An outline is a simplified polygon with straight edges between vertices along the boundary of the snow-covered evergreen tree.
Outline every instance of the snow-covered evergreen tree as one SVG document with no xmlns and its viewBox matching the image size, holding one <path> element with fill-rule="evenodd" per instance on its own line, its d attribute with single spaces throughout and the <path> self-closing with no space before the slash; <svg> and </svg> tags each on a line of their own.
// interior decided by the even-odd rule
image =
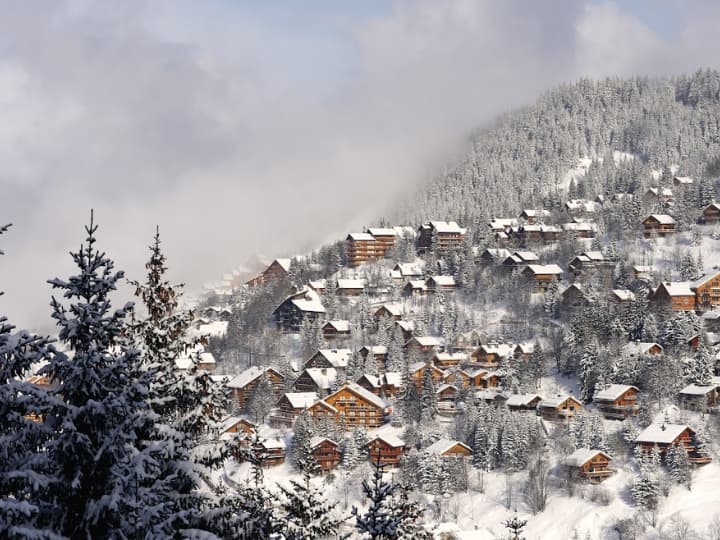
<svg viewBox="0 0 720 540">
<path fill-rule="evenodd" d="M 692 486 L 692 463 L 690 462 L 687 450 L 684 444 L 680 443 L 671 446 L 666 453 L 666 463 L 670 478 L 677 483 L 685 485 L 690 490 Z"/>
</svg>

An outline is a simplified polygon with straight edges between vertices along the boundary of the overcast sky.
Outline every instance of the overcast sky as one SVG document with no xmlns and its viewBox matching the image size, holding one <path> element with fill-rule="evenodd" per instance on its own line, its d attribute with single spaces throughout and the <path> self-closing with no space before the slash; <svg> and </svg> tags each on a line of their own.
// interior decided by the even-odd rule
<svg viewBox="0 0 720 540">
<path fill-rule="evenodd" d="M 197 290 L 258 252 L 271 256 L 286 256 L 338 237 L 386 213 L 383 205 L 427 176 L 429 170 L 458 147 L 467 132 L 505 110 L 529 102 L 556 83 L 592 76 L 691 72 L 703 66 L 716 67 L 720 58 L 720 9 L 715 2 L 647 0 L 611 3 L 598 1 L 390 0 L 241 1 L 221 0 L 125 0 L 121 2 L 0 0 L 0 221 L 15 224 L 0 242 L 6 254 L 0 261 L 0 310 L 19 325 L 45 329 L 49 323 L 49 289 L 44 280 L 73 270 L 67 252 L 80 244 L 90 208 L 95 208 L 101 245 L 132 278 L 140 278 L 155 224 L 160 226 L 172 275 Z"/>
</svg>

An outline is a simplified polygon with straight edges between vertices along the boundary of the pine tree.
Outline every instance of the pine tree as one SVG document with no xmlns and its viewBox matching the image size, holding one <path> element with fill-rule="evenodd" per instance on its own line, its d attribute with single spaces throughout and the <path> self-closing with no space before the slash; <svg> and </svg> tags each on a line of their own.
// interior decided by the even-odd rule
<svg viewBox="0 0 720 540">
<path fill-rule="evenodd" d="M 247 408 L 248 412 L 254 416 L 256 422 L 264 424 L 266 416 L 270 413 L 276 402 L 275 395 L 272 385 L 265 372 L 261 377 L 259 382 L 255 387 L 251 396 L 248 402 Z"/>
<path fill-rule="evenodd" d="M 597 372 L 598 356 L 597 348 L 595 344 L 587 344 L 580 360 L 580 370 L 579 374 L 581 399 L 586 403 L 592 400 L 598 376 Z"/>
<path fill-rule="evenodd" d="M 344 440 L 341 467 L 346 470 L 351 470 L 355 468 L 361 459 L 361 455 L 354 436 L 344 438 Z"/>
<path fill-rule="evenodd" d="M 52 298 L 53 317 L 60 328 L 58 336 L 69 354 L 56 354 L 42 371 L 59 385 L 53 393 L 59 402 L 47 413 L 47 425 L 62 426 L 46 444 L 47 454 L 57 472 L 57 486 L 51 496 L 58 510 L 57 533 L 74 538 L 131 537 L 137 530 L 150 530 L 146 519 L 152 510 L 145 505 L 157 496 L 162 504 L 163 493 L 155 494 L 152 483 L 156 466 L 153 456 L 142 452 L 137 446 L 139 437 L 152 432 L 152 417 L 145 401 L 149 385 L 147 374 L 132 378 L 139 361 L 139 354 L 127 341 L 127 320 L 133 305 L 127 304 L 118 310 L 112 308 L 109 298 L 124 274 L 114 269 L 114 263 L 95 247 L 97 226 L 91 220 L 85 242 L 72 256 L 80 272 L 66 280 L 56 278 L 49 281 L 54 289 L 60 290 L 71 305 L 67 308 L 56 297 Z"/>
<path fill-rule="evenodd" d="M 307 411 L 303 411 L 297 418 L 293 427 L 292 454 L 292 462 L 299 470 L 312 459 L 310 445 L 310 441 L 314 434 L 314 426 L 313 421 Z"/>
<path fill-rule="evenodd" d="M 422 385 L 422 389 L 420 398 L 421 402 L 421 407 L 420 411 L 422 419 L 434 419 L 437 413 L 437 396 L 435 392 L 435 387 L 432 378 L 432 371 L 428 365 L 423 371 Z"/>
<path fill-rule="evenodd" d="M 301 463 L 300 468 L 303 472 L 303 481 L 290 480 L 290 489 L 278 484 L 279 489 L 284 498 L 280 505 L 281 515 L 281 536 L 286 540 L 317 540 L 330 537 L 335 534 L 344 520 L 336 519 L 331 515 L 338 503 L 329 504 L 326 500 L 321 489 L 312 486 L 310 480 L 310 466 Z"/>
<path fill-rule="evenodd" d="M 677 483 L 686 485 L 690 491 L 692 484 L 692 463 L 690 462 L 687 450 L 683 443 L 673 445 L 667 450 L 666 457 L 666 462 L 670 478 Z"/>
<path fill-rule="evenodd" d="M 49 491 L 53 486 L 53 472 L 44 453 L 36 450 L 44 447 L 48 438 L 48 428 L 42 420 L 52 401 L 44 390 L 24 381 L 36 363 L 50 359 L 54 351 L 48 340 L 24 331 L 16 331 L 4 316 L 0 316 L 0 412 L 0 506 L 0 538 L 50 538 L 54 536 L 49 528 L 53 510 Z M 11 225 L 0 226 L 0 235 L 6 232 Z"/>
</svg>

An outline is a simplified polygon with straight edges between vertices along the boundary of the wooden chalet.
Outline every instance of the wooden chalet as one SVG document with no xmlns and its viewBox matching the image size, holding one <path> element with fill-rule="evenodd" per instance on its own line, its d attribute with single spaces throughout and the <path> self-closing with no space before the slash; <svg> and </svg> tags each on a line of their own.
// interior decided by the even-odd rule
<svg viewBox="0 0 720 540">
<path fill-rule="evenodd" d="M 305 368 L 293 384 L 293 391 L 296 393 L 303 393 L 312 392 L 317 394 L 321 397 L 328 395 L 331 390 L 336 383 L 338 374 L 336 368 Z"/>
<path fill-rule="evenodd" d="M 635 300 L 635 295 L 632 291 L 625 289 L 614 289 L 610 291 L 608 297 L 609 301 L 615 304 L 621 304 L 629 302 Z"/>
<path fill-rule="evenodd" d="M 428 293 L 435 293 L 452 291 L 456 289 L 456 283 L 454 277 L 451 275 L 434 275 L 426 278 L 426 285 Z"/>
<path fill-rule="evenodd" d="M 236 407 L 241 411 L 245 409 L 256 387 L 263 377 L 267 378 L 271 385 L 277 400 L 281 395 L 285 380 L 283 375 L 278 371 L 270 367 L 252 366 L 227 382 L 226 385 L 230 392 L 231 397 Z"/>
<path fill-rule="evenodd" d="M 521 360 L 526 362 L 530 360 L 535 351 L 536 345 L 532 342 L 524 342 L 516 345 L 513 351 L 513 355 L 516 359 Z"/>
<path fill-rule="evenodd" d="M 259 425 L 244 418 L 236 416 L 229 416 L 221 420 L 219 430 L 221 438 L 225 438 L 224 435 L 229 434 L 235 434 L 239 433 L 247 435 L 252 435 L 256 433 Z"/>
<path fill-rule="evenodd" d="M 608 454 L 600 450 L 583 448 L 575 451 L 564 460 L 564 464 L 569 470 L 570 474 L 579 479 L 595 484 L 599 483 L 613 475 L 615 473 L 608 467 L 612 459 Z"/>
<path fill-rule="evenodd" d="M 596 225 L 589 221 L 581 220 L 561 224 L 561 228 L 565 236 L 574 235 L 579 239 L 587 239 L 595 237 L 596 229 Z"/>
<path fill-rule="evenodd" d="M 402 295 L 405 297 L 414 298 L 426 296 L 428 292 L 428 288 L 425 280 L 409 280 L 405 285 L 402 290 Z"/>
<path fill-rule="evenodd" d="M 490 369 L 498 367 L 503 360 L 511 356 L 514 351 L 514 345 L 506 343 L 490 342 L 480 346 L 470 354 L 470 358 L 471 364 Z"/>
<path fill-rule="evenodd" d="M 625 356 L 631 357 L 648 356 L 662 354 L 664 350 L 662 346 L 654 342 L 647 342 L 633 341 L 623 345 L 622 351 Z"/>
<path fill-rule="evenodd" d="M 472 456 L 472 449 L 465 444 L 459 441 L 447 439 L 440 439 L 425 449 L 425 452 L 445 458 L 456 458 L 460 459 Z"/>
<path fill-rule="evenodd" d="M 351 233 L 346 237 L 345 244 L 346 255 L 349 267 L 353 268 L 369 261 L 378 259 L 384 257 L 384 248 L 371 233 Z"/>
<path fill-rule="evenodd" d="M 288 276 L 290 270 L 291 262 L 291 258 L 281 258 L 273 260 L 271 264 L 260 274 L 246 282 L 246 286 L 253 287 L 268 283 L 280 281 Z"/>
<path fill-rule="evenodd" d="M 305 363 L 304 368 L 333 368 L 341 372 L 345 370 L 352 355 L 353 354 L 351 350 L 346 348 L 342 348 L 338 349 L 320 349 Z"/>
<path fill-rule="evenodd" d="M 651 294 L 650 299 L 657 304 L 669 307 L 673 311 L 696 311 L 696 296 L 693 288 L 693 282 L 662 282 Z"/>
<path fill-rule="evenodd" d="M 478 259 L 481 264 L 498 264 L 510 257 L 511 253 L 509 250 L 502 248 L 487 248 L 479 255 Z"/>
<path fill-rule="evenodd" d="M 533 251 L 515 251 L 502 262 L 503 267 L 509 270 L 519 269 L 523 268 L 529 264 L 534 264 L 539 262 L 539 258 Z"/>
<path fill-rule="evenodd" d="M 401 332 L 402 332 L 403 338 L 406 342 L 412 338 L 414 334 L 415 329 L 415 325 L 414 321 L 409 321 L 401 320 L 395 322 L 396 326 L 400 328 Z"/>
<path fill-rule="evenodd" d="M 380 395 L 383 389 L 383 377 L 369 374 L 363 374 L 357 379 L 356 383 L 363 388 L 371 392 L 376 395 Z"/>
<path fill-rule="evenodd" d="M 496 388 L 494 389 L 485 389 L 477 390 L 474 394 L 474 400 L 476 404 L 480 404 L 482 402 L 497 407 L 504 406 L 508 398 L 508 395 Z"/>
<path fill-rule="evenodd" d="M 376 309 L 373 314 L 373 318 L 378 322 L 384 317 L 390 320 L 396 321 L 400 321 L 404 314 L 404 307 L 400 304 L 383 304 Z"/>
<path fill-rule="evenodd" d="M 564 395 L 558 395 L 553 397 L 543 399 L 538 406 L 538 411 L 542 418 L 549 421 L 568 421 L 574 417 L 576 413 L 583 408 L 582 403 L 572 396 Z"/>
<path fill-rule="evenodd" d="M 560 295 L 560 302 L 563 307 L 568 308 L 572 308 L 585 307 L 591 303 L 591 297 L 585 290 L 581 283 L 573 283 L 566 288 Z"/>
<path fill-rule="evenodd" d="M 653 279 L 653 275 L 656 271 L 655 267 L 651 265 L 632 265 L 633 278 L 648 281 Z"/>
<path fill-rule="evenodd" d="M 212 353 L 208 352 L 201 352 L 197 357 L 197 363 L 196 365 L 198 370 L 214 371 L 216 367 L 216 361 Z"/>
<path fill-rule="evenodd" d="M 597 202 L 584 199 L 572 199 L 567 201 L 564 206 L 565 211 L 571 214 L 578 215 L 594 214 L 600 211 L 603 207 Z"/>
<path fill-rule="evenodd" d="M 373 428 L 379 427 L 385 422 L 386 416 L 389 412 L 389 405 L 382 399 L 355 383 L 347 383 L 307 410 L 314 417 L 331 411 L 333 419 L 337 425 L 352 429 L 356 427 Z M 328 407 L 315 406 L 322 402 Z M 324 408 L 326 412 L 319 413 Z"/>
<path fill-rule="evenodd" d="M 714 202 L 703 209 L 702 216 L 702 221 L 707 224 L 717 224 L 720 220 L 720 205 Z"/>
<path fill-rule="evenodd" d="M 283 394 L 269 418 L 270 427 L 281 428 L 291 428 L 299 415 L 313 404 L 318 401 L 319 397 L 317 393 L 313 392 L 293 392 Z"/>
<path fill-rule="evenodd" d="M 405 451 L 406 446 L 405 442 L 395 435 L 389 434 L 379 434 L 370 440 L 367 447 L 370 462 L 384 464 L 391 467 L 398 467 L 401 459 Z"/>
<path fill-rule="evenodd" d="M 326 472 L 334 469 L 340 464 L 342 456 L 338 443 L 328 438 L 327 437 L 311 437 L 310 444 L 311 454 L 322 472 Z"/>
<path fill-rule="evenodd" d="M 591 271 L 601 267 L 605 267 L 612 265 L 612 261 L 607 261 L 604 255 L 601 251 L 588 251 L 576 255 L 568 264 L 569 271 L 576 275 L 579 275 L 589 270 Z"/>
<path fill-rule="evenodd" d="M 317 292 L 310 288 L 305 288 L 300 291 L 289 296 L 274 310 L 273 317 L 279 329 L 286 332 L 299 332 L 302 322 L 306 319 L 315 320 L 324 315 L 326 311 Z"/>
<path fill-rule="evenodd" d="M 415 354 L 419 358 L 425 358 L 430 359 L 433 354 L 441 350 L 444 346 L 444 342 L 443 338 L 435 336 L 414 336 L 404 344 L 405 353 L 409 355 Z"/>
<path fill-rule="evenodd" d="M 421 264 L 411 263 L 398 263 L 392 268 L 391 275 L 392 278 L 406 282 L 412 280 L 420 280 L 423 276 L 423 270 Z"/>
<path fill-rule="evenodd" d="M 453 403 L 456 401 L 458 394 L 458 388 L 454 385 L 450 384 L 442 383 L 437 388 L 435 392 L 438 404 L 443 403 Z"/>
<path fill-rule="evenodd" d="M 706 311 L 714 308 L 720 306 L 720 271 L 710 275 L 704 276 L 693 282 L 692 289 L 694 291 L 696 299 L 696 309 L 700 311 Z"/>
<path fill-rule="evenodd" d="M 637 402 L 639 390 L 637 387 L 629 385 L 612 384 L 594 394 L 593 402 L 601 413 L 607 418 L 618 419 L 623 419 L 627 417 L 636 415 L 640 407 Z"/>
<path fill-rule="evenodd" d="M 674 197 L 672 190 L 670 188 L 650 187 L 645 193 L 645 197 L 646 201 L 651 203 L 660 202 L 665 206 L 673 201 Z"/>
<path fill-rule="evenodd" d="M 516 412 L 536 412 L 538 406 L 542 400 L 541 396 L 537 394 L 512 394 L 507 397 L 505 403 L 510 410 Z"/>
<path fill-rule="evenodd" d="M 375 250 L 378 255 L 378 258 L 384 258 L 388 253 L 396 245 L 398 234 L 396 230 L 392 228 L 370 227 L 367 232 L 372 235 L 375 240 L 376 245 Z"/>
<path fill-rule="evenodd" d="M 695 431 L 687 425 L 677 424 L 653 424 L 649 426 L 639 434 L 635 441 L 636 445 L 642 450 L 646 452 L 651 452 L 656 445 L 663 459 L 668 449 L 673 445 L 682 444 L 686 447 L 691 462 L 700 465 L 711 462 L 711 457 L 706 455 L 700 455 L 697 451 L 695 437 Z"/>
<path fill-rule="evenodd" d="M 383 385 L 381 394 L 388 398 L 394 398 L 399 392 L 402 386 L 402 374 L 397 371 L 390 371 L 384 373 L 382 377 Z"/>
<path fill-rule="evenodd" d="M 431 371 L 431 378 L 434 386 L 436 387 L 442 383 L 445 373 L 440 369 L 428 362 L 424 362 L 420 361 L 413 364 L 408 367 L 411 379 L 419 391 L 421 391 L 424 377 L 427 370 Z"/>
<path fill-rule="evenodd" d="M 333 341 L 346 339 L 350 337 L 350 322 L 346 320 L 333 320 L 325 322 L 321 328 L 323 334 L 323 338 L 327 341 Z"/>
<path fill-rule="evenodd" d="M 444 221 L 429 221 L 418 229 L 417 251 L 420 254 L 424 253 L 433 247 L 437 253 L 444 253 L 451 249 L 455 249 L 460 248 L 463 242 L 466 230 L 453 221 L 448 222 Z"/>
<path fill-rule="evenodd" d="M 444 383 L 453 385 L 460 389 L 466 389 L 474 385 L 472 375 L 461 369 L 453 369 L 444 372 L 445 374 L 442 379 Z M 481 376 L 487 373 L 485 370 L 481 370 Z M 479 377 L 477 381 L 481 381 Z"/>
<path fill-rule="evenodd" d="M 471 352 L 478 348 L 483 342 L 487 341 L 487 337 L 482 333 L 474 330 L 472 331 L 458 334 L 452 344 L 453 351 L 458 352 Z"/>
<path fill-rule="evenodd" d="M 528 224 L 532 225 L 536 224 L 541 220 L 549 216 L 550 212 L 546 210 L 524 209 L 520 214 L 519 219 L 524 220 Z"/>
<path fill-rule="evenodd" d="M 720 393 L 717 384 L 697 385 L 699 384 L 691 384 L 684 387 L 678 394 L 678 403 L 682 409 L 694 411 L 703 413 L 707 413 L 717 406 L 720 401 Z"/>
<path fill-rule="evenodd" d="M 437 367 L 444 370 L 445 369 L 457 366 L 468 361 L 468 354 L 463 352 L 448 353 L 444 352 L 436 352 L 431 358 L 431 362 Z"/>
<path fill-rule="evenodd" d="M 365 291 L 366 283 L 365 279 L 348 279 L 338 278 L 336 290 L 338 296 L 351 297 L 356 297 L 361 295 Z"/>
<path fill-rule="evenodd" d="M 286 454 L 286 447 L 284 442 L 279 439 L 268 439 L 266 440 L 262 440 L 254 446 L 255 452 L 260 453 L 263 457 L 262 462 L 262 466 L 266 467 L 279 465 L 285 462 Z"/>
<path fill-rule="evenodd" d="M 674 233 L 676 232 L 677 222 L 670 216 L 666 214 L 652 214 L 644 219 L 642 223 L 644 230 L 644 234 L 647 238 L 653 234 L 657 234 L 659 236 L 663 236 Z"/>
<path fill-rule="evenodd" d="M 560 280 L 563 273 L 562 269 L 556 264 L 547 264 L 543 265 L 535 264 L 530 264 L 522 271 L 522 275 L 534 281 L 536 291 L 543 292 L 547 290 L 552 282 L 555 282 Z"/>
<path fill-rule="evenodd" d="M 685 187 L 692 187 L 694 184 L 694 179 L 690 177 L 675 176 L 673 179 L 673 186 L 684 188 Z"/>
</svg>

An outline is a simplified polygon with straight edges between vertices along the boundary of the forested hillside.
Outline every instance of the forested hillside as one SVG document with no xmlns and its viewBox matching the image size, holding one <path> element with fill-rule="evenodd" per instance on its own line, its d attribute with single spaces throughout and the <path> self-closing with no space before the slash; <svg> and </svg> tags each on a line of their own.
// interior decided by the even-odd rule
<svg viewBox="0 0 720 540">
<path fill-rule="evenodd" d="M 596 195 L 635 191 L 645 187 L 651 180 L 650 172 L 671 164 L 681 164 L 680 173 L 700 177 L 716 175 L 720 170 L 720 72 L 706 69 L 691 76 L 660 78 L 607 79 L 596 81 L 586 79 L 554 89 L 539 99 L 535 105 L 503 115 L 494 127 L 477 132 L 472 138 L 464 159 L 435 176 L 423 189 L 415 191 L 398 215 L 398 221 L 418 224 L 426 218 L 451 219 L 475 228 L 494 215 L 517 215 L 522 208 L 549 207 L 562 196 L 561 189 L 565 174 L 583 157 L 605 158 L 615 152 L 626 152 L 637 158 L 614 164 L 612 160 L 602 159 L 608 170 L 589 175 L 592 180 L 584 184 L 585 195 L 591 199 Z"/>
</svg>

